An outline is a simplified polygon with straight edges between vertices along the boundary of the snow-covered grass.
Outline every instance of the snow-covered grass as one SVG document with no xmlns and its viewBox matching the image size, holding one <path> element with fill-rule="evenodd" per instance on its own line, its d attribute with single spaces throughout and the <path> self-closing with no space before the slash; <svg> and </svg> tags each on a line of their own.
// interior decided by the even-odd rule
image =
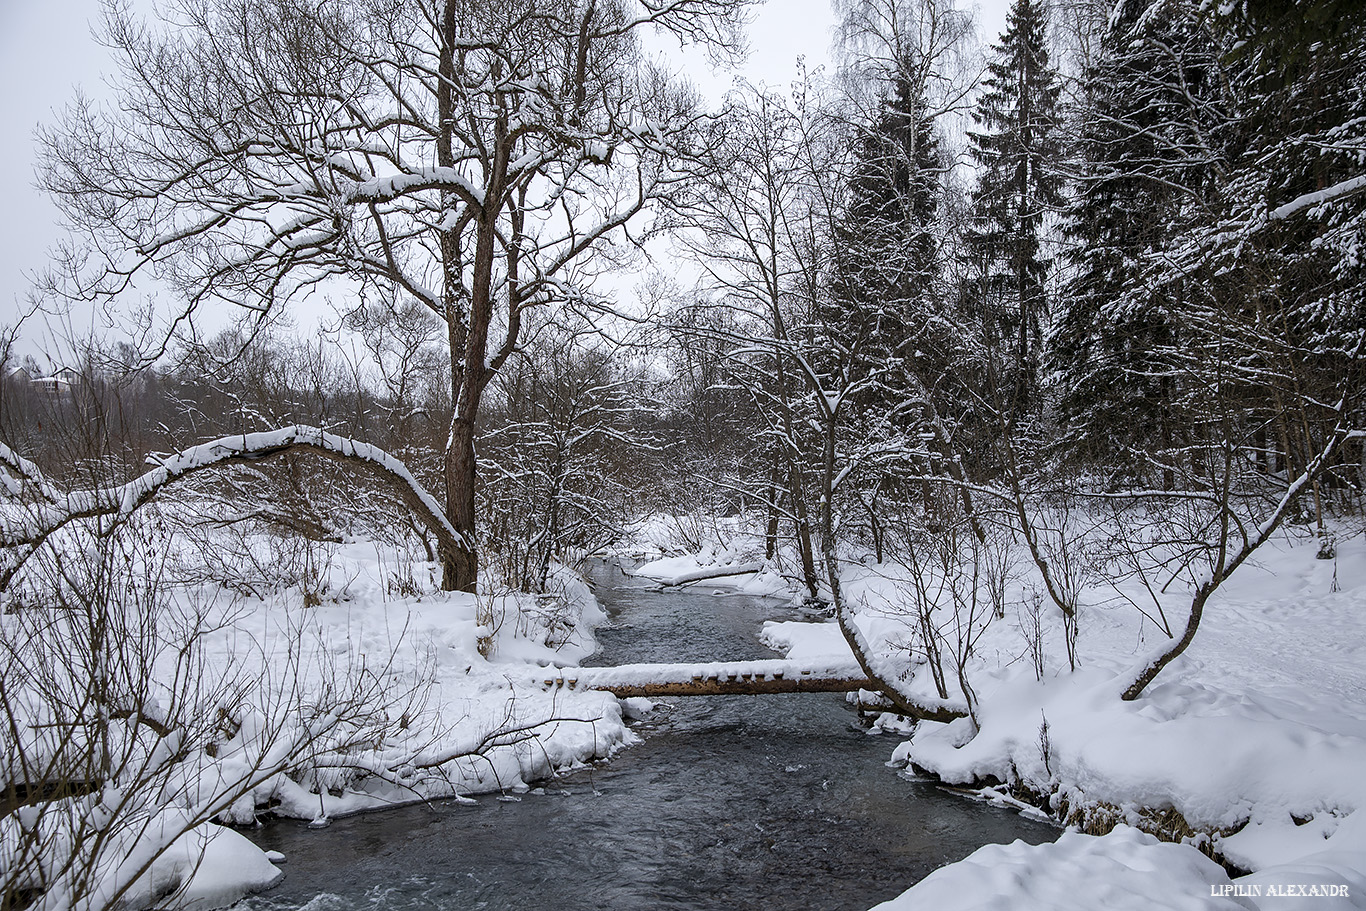
<svg viewBox="0 0 1366 911">
<path fill-rule="evenodd" d="M 1080 574 L 1078 668 L 1072 672 L 1064 655 L 1062 614 L 1037 595 L 1041 587 L 1031 564 L 1018 554 L 1009 577 L 1006 617 L 993 620 L 974 646 L 966 669 L 976 696 L 976 721 L 919 722 L 891 759 L 998 801 L 1032 800 L 1071 828 L 1054 846 L 990 846 L 924 881 L 884 908 L 986 909 L 1197 908 L 1366 908 L 1366 542 L 1366 536 L 1343 531 L 1335 561 L 1316 560 L 1317 541 L 1285 535 L 1268 544 L 1214 595 L 1193 645 L 1134 702 L 1119 699 L 1128 672 L 1166 636 L 1135 604 L 1156 616 L 1158 603 L 1177 632 L 1190 600 L 1184 580 L 1176 579 L 1152 599 L 1137 576 L 1116 579 L 1095 566 Z M 933 702 L 936 694 L 917 635 L 912 574 L 905 565 L 849 560 L 841 582 L 861 629 L 877 650 L 904 669 L 900 686 Z M 764 639 L 795 657 L 849 653 L 835 624 L 769 624 Z M 662 582 L 745 556 L 737 547 L 714 546 L 696 555 L 657 561 L 639 571 Z M 1231 879 L 1201 849 L 1250 874 Z M 966 711 L 967 701 L 949 673 L 949 703 Z M 946 604 L 935 609 L 942 635 L 953 635 Z M 743 578 L 700 583 L 754 585 Z M 890 715 L 883 729 L 898 729 Z"/>
<path fill-rule="evenodd" d="M 420 692 L 411 702 L 411 716 L 364 760 L 374 768 L 321 765 L 308 774 L 278 777 L 257 789 L 254 806 L 296 818 L 319 819 L 416 799 L 524 789 L 527 782 L 547 777 L 555 770 L 609 754 L 630 736 L 622 725 L 616 700 L 605 694 L 589 692 L 546 694 L 529 682 L 526 666 L 574 665 L 597 648 L 590 629 L 606 618 L 587 586 L 567 571 L 556 572 L 559 593 L 545 597 L 512 593 L 472 595 L 437 591 L 434 566 L 418 565 L 421 592 L 395 595 L 395 574 L 411 585 L 411 568 L 391 549 L 363 540 L 334 548 L 328 560 L 314 606 L 304 607 L 304 591 L 296 588 L 238 607 L 236 621 L 221 634 L 226 651 L 230 640 L 244 636 L 262 642 L 278 641 L 302 625 L 318 655 L 346 655 L 351 664 L 378 667 L 395 684 L 387 692 Z M 487 658 L 480 654 L 479 639 L 487 636 L 493 642 Z M 402 781 L 386 772 L 406 766 Z M 303 685 L 326 683 L 321 672 Z"/>
</svg>

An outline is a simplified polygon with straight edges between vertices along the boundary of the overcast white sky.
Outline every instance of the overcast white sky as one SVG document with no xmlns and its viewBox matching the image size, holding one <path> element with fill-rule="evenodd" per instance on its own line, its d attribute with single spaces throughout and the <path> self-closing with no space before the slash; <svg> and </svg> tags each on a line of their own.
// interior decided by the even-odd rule
<svg viewBox="0 0 1366 911">
<path fill-rule="evenodd" d="M 35 149 L 34 132 L 40 123 L 50 123 L 79 87 L 94 97 L 108 94 L 102 76 L 113 69 L 105 50 L 91 37 L 100 14 L 99 0 L 0 0 L 0 175 L 0 291 L 0 325 L 12 325 L 23 311 L 32 273 L 42 266 L 47 251 L 62 237 L 55 208 L 34 186 Z M 750 30 L 751 55 L 742 73 L 750 81 L 783 88 L 794 78 L 797 56 L 804 56 L 810 69 L 827 62 L 833 22 L 830 0 L 766 0 Z M 1009 0 L 983 0 L 978 12 L 979 34 L 994 42 L 1002 27 Z M 700 72 L 694 76 L 700 84 L 724 87 L 730 79 Z M 32 325 L 24 332 L 30 343 L 43 346 Z"/>
</svg>

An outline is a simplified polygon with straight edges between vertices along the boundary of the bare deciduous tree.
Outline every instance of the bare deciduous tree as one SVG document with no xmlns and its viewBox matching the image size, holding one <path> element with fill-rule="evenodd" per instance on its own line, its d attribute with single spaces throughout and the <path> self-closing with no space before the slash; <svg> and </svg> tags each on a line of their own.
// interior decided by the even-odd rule
<svg viewBox="0 0 1366 911">
<path fill-rule="evenodd" d="M 655 204 L 677 192 L 676 162 L 689 151 L 700 114 L 692 95 L 651 64 L 638 43 L 641 31 L 654 27 L 722 53 L 736 47 L 745 0 L 519 0 L 495 5 L 473 0 L 375 0 L 346 4 L 299 0 L 185 0 L 171 5 L 159 27 L 140 22 L 125 5 L 110 5 L 104 35 L 120 62 L 118 109 L 101 110 L 82 98 L 45 137 L 44 182 L 81 236 L 50 281 L 56 291 L 87 300 L 112 301 L 146 275 L 162 280 L 183 303 L 170 327 L 192 320 L 203 309 L 226 303 L 261 317 L 312 293 L 364 293 L 397 312 L 414 300 L 443 322 L 451 355 L 449 377 L 454 412 L 444 446 L 445 510 L 459 546 L 443 555 L 445 587 L 472 591 L 477 581 L 474 427 L 484 390 L 518 345 L 528 309 L 584 300 L 585 263 Z"/>
</svg>

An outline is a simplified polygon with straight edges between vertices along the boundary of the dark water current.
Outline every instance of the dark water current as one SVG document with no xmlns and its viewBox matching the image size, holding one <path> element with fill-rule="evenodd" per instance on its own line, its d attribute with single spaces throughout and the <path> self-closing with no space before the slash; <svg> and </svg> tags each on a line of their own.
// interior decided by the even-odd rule
<svg viewBox="0 0 1366 911">
<path fill-rule="evenodd" d="M 897 739 L 867 734 L 840 694 L 674 698 L 670 707 L 634 727 L 646 740 L 593 769 L 563 776 L 513 803 L 486 796 L 475 806 L 443 802 L 351 817 L 317 831 L 293 822 L 277 822 L 252 835 L 259 845 L 287 855 L 283 884 L 243 906 L 254 911 L 360 909 L 531 909 L 624 911 L 746 909 L 761 911 L 864 909 L 894 896 L 936 868 L 991 842 L 1054 840 L 1056 830 L 1006 811 L 947 794 L 928 782 L 908 780 L 885 766 Z M 710 589 L 657 592 L 610 566 L 600 566 L 594 583 L 611 618 L 594 663 L 772 658 L 756 637 L 765 619 L 809 619 L 773 600 L 712 593 Z"/>
</svg>

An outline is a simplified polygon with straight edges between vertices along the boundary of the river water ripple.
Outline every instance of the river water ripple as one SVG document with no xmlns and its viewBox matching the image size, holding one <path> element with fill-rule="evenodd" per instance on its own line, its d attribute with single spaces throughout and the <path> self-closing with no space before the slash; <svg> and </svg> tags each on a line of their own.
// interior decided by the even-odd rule
<svg viewBox="0 0 1366 911">
<path fill-rule="evenodd" d="M 251 835 L 259 845 L 285 853 L 287 875 L 279 887 L 244 904 L 250 910 L 554 909 L 558 911 L 712 911 L 716 909 L 854 911 L 893 897 L 935 869 L 991 842 L 1052 841 L 1058 831 L 1010 812 L 947 794 L 929 782 L 908 780 L 885 766 L 896 739 L 867 734 L 841 694 L 679 698 L 634 729 L 646 740 L 592 769 L 565 775 L 515 802 L 484 796 L 475 806 L 443 802 L 351 817 L 319 831 L 291 821 L 274 822 Z M 602 648 L 593 663 L 730 660 L 772 657 L 756 638 L 764 619 L 802 619 L 800 613 L 771 599 L 713 594 L 710 589 L 657 592 L 606 564 L 596 570 L 595 586 L 612 623 L 598 632 Z"/>
</svg>

